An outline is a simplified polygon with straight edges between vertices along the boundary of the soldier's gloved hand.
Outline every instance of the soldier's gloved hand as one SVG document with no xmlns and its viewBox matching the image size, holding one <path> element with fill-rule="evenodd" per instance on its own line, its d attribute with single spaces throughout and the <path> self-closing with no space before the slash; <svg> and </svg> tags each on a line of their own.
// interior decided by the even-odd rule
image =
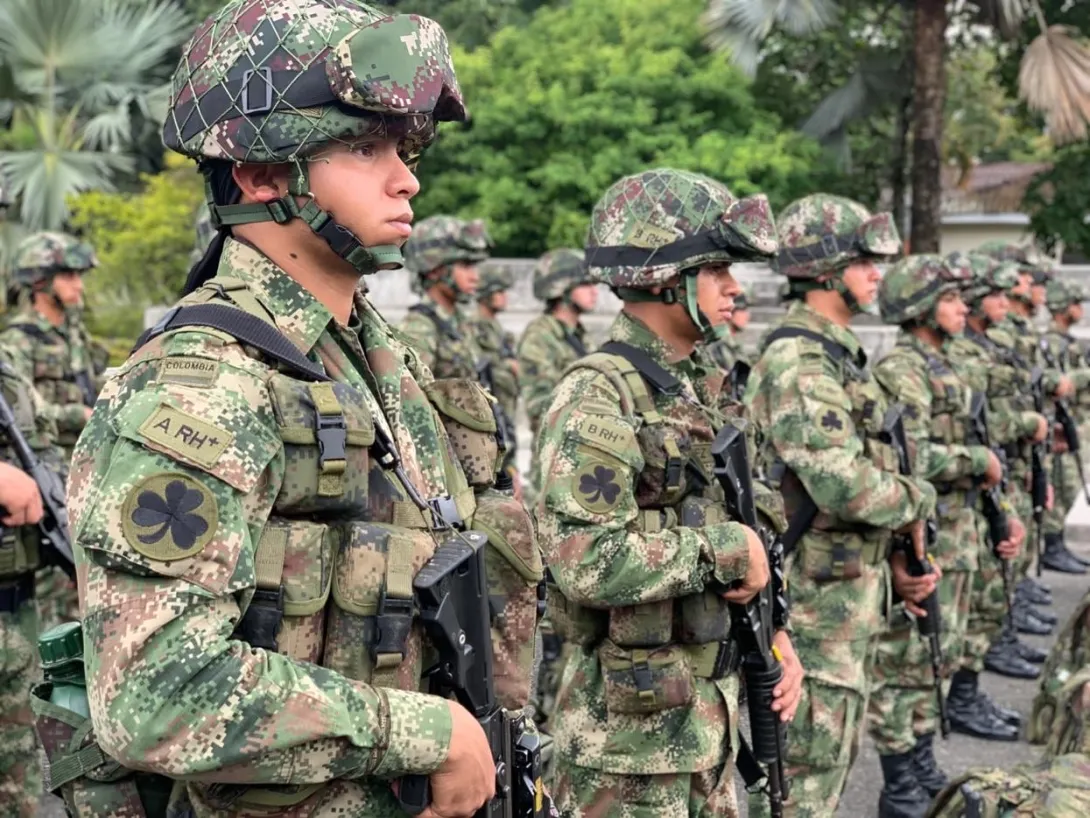
<svg viewBox="0 0 1090 818">
<path fill-rule="evenodd" d="M 1036 443 L 1040 443 L 1046 438 L 1048 431 L 1048 423 L 1044 416 L 1037 414 L 1036 416 L 1037 424 L 1036 428 L 1031 438 L 1031 442 Z"/>
<path fill-rule="evenodd" d="M 1055 397 L 1064 398 L 1072 396 L 1075 391 L 1074 384 L 1071 378 L 1067 375 L 1061 375 L 1056 388 L 1053 393 Z"/>
<path fill-rule="evenodd" d="M 41 495 L 36 482 L 21 470 L 9 464 L 0 463 L 0 506 L 5 513 L 0 518 L 0 522 L 7 526 L 18 526 L 38 523 L 43 515 L 43 509 Z"/>
<path fill-rule="evenodd" d="M 745 531 L 748 556 L 746 573 L 741 582 L 721 594 L 724 599 L 737 604 L 745 604 L 755 597 L 757 593 L 767 585 L 770 579 L 770 573 L 764 544 L 758 534 L 750 528 L 743 526 Z"/>
<path fill-rule="evenodd" d="M 924 601 L 934 592 L 942 573 L 938 565 L 932 564 L 932 573 L 916 577 L 912 576 L 908 571 L 906 554 L 902 551 L 895 551 L 890 558 L 892 579 L 894 588 L 903 601 L 906 610 L 918 617 L 926 617 L 926 611 L 917 604 Z"/>
<path fill-rule="evenodd" d="M 431 804 L 420 814 L 421 818 L 470 818 L 495 795 L 496 769 L 485 733 L 475 718 L 457 702 L 448 701 L 453 726 L 447 760 L 430 776 Z"/>
<path fill-rule="evenodd" d="M 982 484 L 985 489 L 991 488 L 997 485 L 1001 482 L 1003 475 L 1002 465 L 999 459 L 994 452 L 988 450 L 988 459 L 986 469 L 983 476 Z"/>
<path fill-rule="evenodd" d="M 783 678 L 773 691 L 772 711 L 780 713 L 781 721 L 786 722 L 793 720 L 801 698 L 804 670 L 787 632 L 780 629 L 774 636 L 773 644 L 779 653 L 783 668 Z"/>
</svg>

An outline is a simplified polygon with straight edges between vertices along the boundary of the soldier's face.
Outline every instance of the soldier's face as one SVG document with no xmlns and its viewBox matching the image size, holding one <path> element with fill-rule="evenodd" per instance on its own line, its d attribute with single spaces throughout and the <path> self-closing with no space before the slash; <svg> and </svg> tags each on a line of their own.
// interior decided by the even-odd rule
<svg viewBox="0 0 1090 818">
<path fill-rule="evenodd" d="M 950 335 L 958 335 L 964 331 L 968 310 L 961 298 L 960 293 L 950 292 L 942 296 L 935 308 L 935 321 L 942 330 Z"/>
<path fill-rule="evenodd" d="M 489 298 L 488 303 L 489 308 L 496 312 L 500 312 L 506 310 L 508 305 L 508 297 L 505 291 L 493 293 Z"/>
<path fill-rule="evenodd" d="M 311 161 L 308 166 L 310 187 L 319 206 L 331 214 L 337 222 L 348 229 L 366 246 L 396 244 L 403 245 L 410 235 L 413 214 L 409 201 L 419 190 L 419 183 L 398 153 L 399 144 L 395 139 L 361 142 L 351 146 L 343 145 L 332 146 Z"/>
<path fill-rule="evenodd" d="M 702 265 L 696 277 L 698 306 L 702 314 L 715 325 L 730 321 L 733 313 L 735 297 L 742 292 L 741 287 L 731 273 L 729 264 Z"/>
<path fill-rule="evenodd" d="M 69 273 L 58 273 L 53 277 L 52 290 L 57 299 L 65 306 L 78 306 L 82 303 L 83 287 L 82 276 L 78 273 L 71 272 Z"/>
<path fill-rule="evenodd" d="M 581 284 L 573 289 L 570 294 L 570 299 L 573 304 L 583 312 L 589 312 L 594 310 L 597 304 L 599 292 L 597 284 Z"/>
<path fill-rule="evenodd" d="M 1076 323 L 1082 320 L 1084 313 L 1083 305 L 1080 303 L 1071 305 L 1068 309 L 1068 315 L 1071 322 Z"/>
<path fill-rule="evenodd" d="M 744 330 L 750 321 L 751 315 L 749 309 L 738 309 L 733 312 L 731 318 L 731 322 L 736 330 L 740 332 Z"/>
<path fill-rule="evenodd" d="M 1009 311 L 1009 300 L 1005 292 L 990 293 L 982 299 L 981 304 L 982 310 L 987 319 L 993 324 L 998 323 L 1005 319 Z"/>
<path fill-rule="evenodd" d="M 881 276 L 879 269 L 872 261 L 862 260 L 854 263 L 847 267 L 843 274 L 843 284 L 853 296 L 861 307 L 867 307 L 875 301 Z"/>
<path fill-rule="evenodd" d="M 463 262 L 455 262 L 451 266 L 453 280 L 458 291 L 469 296 L 476 291 L 479 281 L 479 275 L 476 264 Z"/>
<path fill-rule="evenodd" d="M 1045 303 L 1046 295 L 1046 287 L 1043 285 L 1033 284 L 1030 290 L 1031 300 L 1034 305 L 1038 307 Z"/>
<path fill-rule="evenodd" d="M 1032 283 L 1032 277 L 1028 274 L 1019 274 L 1019 280 L 1017 285 L 1011 289 L 1011 295 L 1023 295 L 1030 294 Z"/>
</svg>

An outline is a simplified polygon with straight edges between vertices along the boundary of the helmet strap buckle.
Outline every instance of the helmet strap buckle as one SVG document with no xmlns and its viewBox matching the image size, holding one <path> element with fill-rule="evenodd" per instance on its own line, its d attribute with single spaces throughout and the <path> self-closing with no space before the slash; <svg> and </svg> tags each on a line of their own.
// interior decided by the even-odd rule
<svg viewBox="0 0 1090 818">
<path fill-rule="evenodd" d="M 273 109 L 273 93 L 272 70 L 268 66 L 244 71 L 241 80 L 240 104 L 243 115 L 260 114 L 267 113 Z M 252 91 L 264 91 L 264 99 L 258 103 L 252 102 Z M 254 82 L 255 78 L 260 80 L 260 87 Z"/>
</svg>

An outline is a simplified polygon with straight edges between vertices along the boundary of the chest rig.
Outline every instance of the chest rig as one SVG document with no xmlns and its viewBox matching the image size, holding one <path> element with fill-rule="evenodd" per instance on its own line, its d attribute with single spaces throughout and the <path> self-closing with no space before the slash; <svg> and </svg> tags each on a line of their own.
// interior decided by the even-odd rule
<svg viewBox="0 0 1090 818">
<path fill-rule="evenodd" d="M 422 301 L 409 308 L 409 312 L 416 313 L 424 316 L 434 324 L 439 333 L 439 342 L 437 346 L 435 373 L 436 377 L 443 378 L 459 377 L 477 380 L 482 362 L 475 359 L 470 347 L 470 339 L 449 320 L 442 317 L 432 305 Z"/>
</svg>

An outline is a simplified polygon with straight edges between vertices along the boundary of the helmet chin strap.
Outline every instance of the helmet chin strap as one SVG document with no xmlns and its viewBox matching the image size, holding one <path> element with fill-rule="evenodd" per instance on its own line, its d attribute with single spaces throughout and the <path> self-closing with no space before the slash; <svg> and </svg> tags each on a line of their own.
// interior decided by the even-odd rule
<svg viewBox="0 0 1090 818">
<path fill-rule="evenodd" d="M 681 288 L 685 294 L 685 308 L 690 319 L 700 332 L 704 343 L 710 343 L 720 339 L 716 328 L 699 307 L 696 281 L 698 273 L 695 271 L 684 273 L 684 283 Z"/>
<path fill-rule="evenodd" d="M 852 315 L 865 314 L 868 310 L 866 306 L 862 305 L 843 281 L 843 271 L 840 271 L 831 282 L 832 286 L 831 289 L 835 290 L 842 298 Z"/>
<path fill-rule="evenodd" d="M 319 207 L 310 189 L 308 166 L 305 159 L 293 164 L 287 195 L 270 202 L 226 205 L 215 205 L 210 182 L 206 180 L 206 196 L 214 227 L 219 227 L 272 221 L 278 224 L 285 224 L 297 218 L 304 222 L 313 232 L 327 243 L 333 252 L 348 263 L 362 275 L 373 274 L 380 270 L 396 269 L 402 265 L 401 248 L 397 245 L 380 245 L 367 247 L 349 230 L 335 221 L 329 213 Z M 300 207 L 295 197 L 302 197 L 307 201 Z"/>
</svg>

